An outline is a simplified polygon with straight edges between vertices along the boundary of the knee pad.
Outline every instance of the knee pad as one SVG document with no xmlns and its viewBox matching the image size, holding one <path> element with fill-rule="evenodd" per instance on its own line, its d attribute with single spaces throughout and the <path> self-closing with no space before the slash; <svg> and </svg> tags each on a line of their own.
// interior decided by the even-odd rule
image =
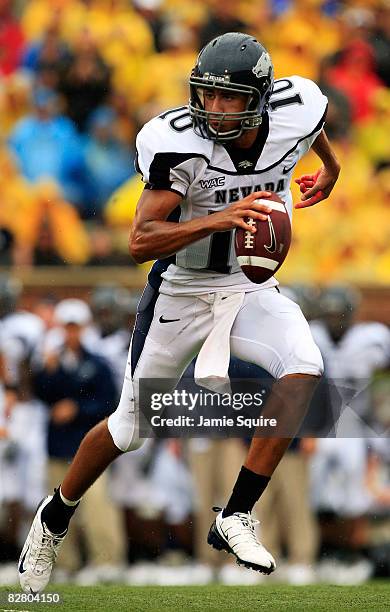
<svg viewBox="0 0 390 612">
<path fill-rule="evenodd" d="M 120 400 L 117 409 L 108 417 L 108 429 L 112 437 L 114 444 L 123 452 L 127 452 L 135 450 L 141 447 L 144 442 L 139 436 L 139 414 L 135 404 L 133 386 L 130 377 L 126 376 Z"/>
<path fill-rule="evenodd" d="M 321 353 L 317 345 L 312 341 L 297 347 L 294 353 L 290 357 L 287 364 L 283 364 L 275 378 L 279 378 L 289 374 L 306 374 L 314 376 L 321 377 L 324 371 L 324 366 Z"/>
<path fill-rule="evenodd" d="M 121 414 L 118 406 L 117 410 L 108 417 L 108 429 L 112 437 L 114 443 L 123 453 L 136 450 L 142 446 L 145 441 L 146 440 L 139 437 L 138 419 L 136 413 Z"/>
</svg>

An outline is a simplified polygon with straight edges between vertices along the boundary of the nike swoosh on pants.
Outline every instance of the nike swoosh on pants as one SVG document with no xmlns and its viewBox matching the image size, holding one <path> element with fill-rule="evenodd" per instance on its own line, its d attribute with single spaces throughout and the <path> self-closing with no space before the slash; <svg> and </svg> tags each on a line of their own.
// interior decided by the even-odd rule
<svg viewBox="0 0 390 612">
<path fill-rule="evenodd" d="M 159 322 L 162 323 L 168 323 L 180 321 L 180 319 L 164 319 L 163 314 L 161 317 L 160 315 Z"/>
</svg>

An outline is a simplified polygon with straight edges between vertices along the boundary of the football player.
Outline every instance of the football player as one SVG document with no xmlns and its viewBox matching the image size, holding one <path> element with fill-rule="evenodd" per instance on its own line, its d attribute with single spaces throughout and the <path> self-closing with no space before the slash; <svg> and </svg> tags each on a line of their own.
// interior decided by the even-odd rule
<svg viewBox="0 0 390 612">
<path fill-rule="evenodd" d="M 261 285 L 252 284 L 240 270 L 234 251 L 234 231 L 237 226 L 254 233 L 257 228 L 246 222 L 247 216 L 265 222 L 272 208 L 257 201 L 275 191 L 284 200 L 291 216 L 290 180 L 297 161 L 312 147 L 323 163 L 319 171 L 299 179 L 303 196 L 295 208 L 309 207 L 328 197 L 337 179 L 340 168 L 323 129 L 328 102 L 314 82 L 295 76 L 274 81 L 272 61 L 267 51 L 254 37 L 240 33 L 227 33 L 209 42 L 200 53 L 190 79 L 190 105 L 166 111 L 148 122 L 137 135 L 137 167 L 145 183 L 131 231 L 130 251 L 137 263 L 155 259 L 140 305 L 119 405 L 113 414 L 86 435 L 61 486 L 41 503 L 19 559 L 20 582 L 25 591 L 40 591 L 45 587 L 72 514 L 86 490 L 117 455 L 141 446 L 138 427 L 139 381 L 146 378 L 169 379 L 172 389 L 197 352 L 198 380 L 221 378 L 227 373 L 230 354 L 266 369 L 276 380 L 266 406 L 268 414 L 277 416 L 280 436 L 254 437 L 229 500 L 211 527 L 208 540 L 212 546 L 233 553 L 238 562 L 268 575 L 275 569 L 275 560 L 257 539 L 251 512 L 293 437 L 322 372 L 322 358 L 299 306 L 280 294 L 274 277 Z"/>
<path fill-rule="evenodd" d="M 31 359 L 34 348 L 41 340 L 44 334 L 44 326 L 42 320 L 34 314 L 17 307 L 22 288 L 20 281 L 5 274 L 0 274 L 0 475 L 0 511 L 7 533 L 4 545 L 4 552 L 8 548 L 9 554 L 13 555 L 18 552 L 18 533 L 23 522 L 34 515 L 35 509 L 45 490 L 45 478 L 47 457 L 46 448 L 46 410 L 34 393 L 31 372 Z"/>
<path fill-rule="evenodd" d="M 357 567 L 367 568 L 362 573 L 366 580 L 370 575 L 370 565 L 358 555 L 365 546 L 363 534 L 369 532 L 367 515 L 373 501 L 372 493 L 369 489 L 371 482 L 367 475 L 367 464 L 374 457 L 368 449 L 377 442 L 373 437 L 380 426 L 375 420 L 372 383 L 375 374 L 388 368 L 390 361 L 390 331 L 386 325 L 373 321 L 357 321 L 355 316 L 360 297 L 356 290 L 343 285 L 331 285 L 324 289 L 318 301 L 318 318 L 311 323 L 311 331 L 323 355 L 326 380 L 328 386 L 327 401 L 332 417 L 330 433 L 325 432 L 317 439 L 311 463 L 311 494 L 313 505 L 319 513 L 319 520 L 325 545 L 336 546 L 342 557 L 343 549 L 347 550 L 348 564 L 327 558 L 322 560 L 319 567 L 320 578 L 341 584 L 343 580 L 350 582 L 362 580 Z M 358 558 L 351 564 L 351 552 Z M 384 442 L 384 438 L 378 436 L 378 443 Z"/>
</svg>

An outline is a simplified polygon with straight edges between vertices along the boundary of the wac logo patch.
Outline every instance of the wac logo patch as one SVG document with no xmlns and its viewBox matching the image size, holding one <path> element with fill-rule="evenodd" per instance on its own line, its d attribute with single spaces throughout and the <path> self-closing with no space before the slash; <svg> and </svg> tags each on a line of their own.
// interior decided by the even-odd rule
<svg viewBox="0 0 390 612">
<path fill-rule="evenodd" d="M 212 178 L 210 179 L 200 180 L 200 185 L 202 189 L 208 189 L 213 188 L 219 186 L 224 186 L 226 177 L 224 176 L 220 176 L 218 177 Z"/>
</svg>

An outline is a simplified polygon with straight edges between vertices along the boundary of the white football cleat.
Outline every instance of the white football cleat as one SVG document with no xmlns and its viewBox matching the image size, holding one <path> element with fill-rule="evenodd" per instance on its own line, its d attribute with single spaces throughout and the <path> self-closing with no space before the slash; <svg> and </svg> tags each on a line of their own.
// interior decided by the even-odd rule
<svg viewBox="0 0 390 612">
<path fill-rule="evenodd" d="M 42 510 L 51 500 L 53 496 L 47 496 L 39 505 L 28 535 L 20 556 L 18 569 L 20 585 L 25 593 L 39 593 L 45 588 L 49 581 L 52 570 L 57 558 L 59 549 L 66 535 L 67 530 L 61 534 L 54 534 L 48 530 L 46 524 L 42 522 L 41 517 Z"/>
<path fill-rule="evenodd" d="M 265 574 L 269 574 L 275 570 L 276 566 L 275 560 L 272 556 L 258 540 L 255 530 L 255 525 L 259 522 L 252 518 L 251 513 L 243 513 L 237 512 L 232 515 L 223 518 L 222 511 L 220 511 L 210 529 L 208 536 L 208 543 L 218 550 L 224 550 L 235 555 L 237 563 L 246 567 Z"/>
</svg>

